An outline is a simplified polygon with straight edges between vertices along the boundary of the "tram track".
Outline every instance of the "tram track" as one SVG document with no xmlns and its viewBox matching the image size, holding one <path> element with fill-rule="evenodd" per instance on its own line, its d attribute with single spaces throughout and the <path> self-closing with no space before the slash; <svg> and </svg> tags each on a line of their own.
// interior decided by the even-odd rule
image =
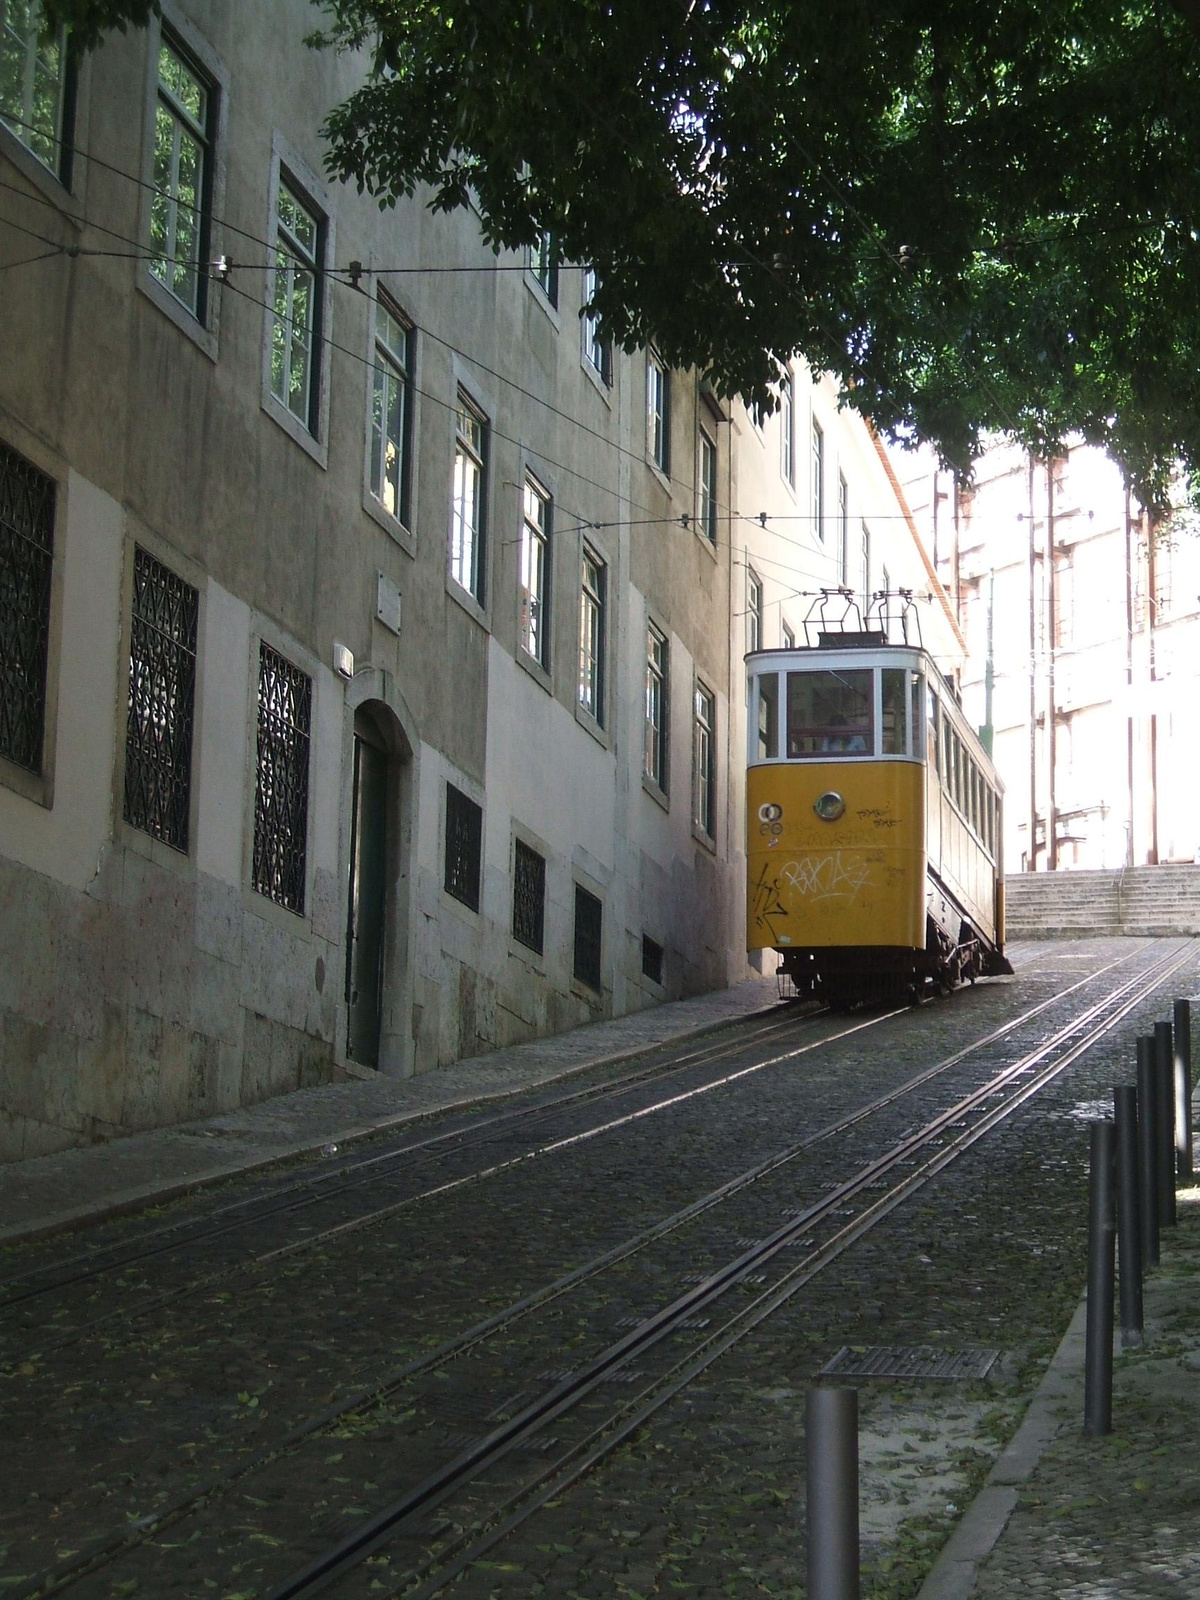
<svg viewBox="0 0 1200 1600">
<path fill-rule="evenodd" d="M 205 1292 L 238 1275 L 266 1268 L 392 1218 L 420 1204 L 495 1178 L 523 1164 L 553 1156 L 570 1145 L 610 1133 L 631 1121 L 669 1110 L 696 1096 L 714 1092 L 753 1074 L 839 1042 L 904 1013 L 902 1008 L 869 1014 L 838 1025 L 817 1039 L 707 1080 L 680 1093 L 669 1093 L 624 1116 L 609 1117 L 573 1132 L 523 1146 L 499 1160 L 477 1165 L 350 1216 L 193 1274 L 184 1282 L 155 1292 L 141 1284 L 125 1285 L 122 1305 L 41 1338 L 37 1329 L 13 1324 L 12 1311 L 38 1303 L 54 1293 L 92 1283 L 104 1275 L 170 1254 L 172 1244 L 156 1229 L 148 1247 L 96 1265 L 79 1256 L 67 1263 L 9 1278 L 8 1285 L 25 1284 L 0 1302 L 0 1316 L 8 1319 L 7 1337 L 25 1334 L 25 1347 L 0 1359 L 0 1372 L 35 1353 L 40 1358 L 67 1348 L 99 1330 L 139 1320 L 178 1301 Z M 762 1041 L 798 1026 L 794 1015 L 719 1045 L 693 1050 L 667 1064 L 637 1070 L 618 1079 L 488 1118 L 486 1124 L 438 1132 L 427 1139 L 361 1158 L 350 1168 L 353 1178 L 315 1196 L 309 1192 L 316 1179 L 308 1177 L 289 1187 L 286 1197 L 264 1211 L 217 1221 L 216 1226 L 192 1231 L 181 1247 L 207 1243 L 270 1218 L 282 1220 L 323 1201 L 334 1201 L 380 1176 L 380 1170 L 416 1155 L 427 1163 L 484 1150 L 553 1117 L 609 1103 L 650 1085 L 657 1091 L 677 1076 L 747 1052 Z M 1039 1016 L 1045 1008 L 1133 958 L 1131 953 L 1105 965 L 1005 1024 L 1006 1033 Z M 824 1011 L 798 1020 L 800 1026 L 830 1016 Z M 49 1282 L 28 1281 L 49 1276 Z"/>
<path fill-rule="evenodd" d="M 426 1600 L 599 1461 L 719 1358 L 762 1323 L 888 1215 L 1016 1111 L 1109 1032 L 1185 963 L 1191 952 L 1185 947 L 1165 955 L 1148 973 L 1136 975 L 1051 1036 L 866 1165 L 822 1199 L 802 1209 L 767 1236 L 556 1383 L 503 1425 L 485 1436 L 270 1593 L 267 1600 L 294 1600 L 324 1590 L 355 1568 L 408 1522 L 436 1508 L 444 1512 L 451 1497 L 483 1476 L 551 1423 L 559 1423 L 615 1372 L 687 1330 L 688 1323 L 732 1291 L 750 1284 L 782 1251 L 806 1242 L 818 1227 L 841 1214 L 848 1203 L 878 1187 L 888 1174 L 943 1141 L 916 1167 L 867 1204 L 751 1299 L 621 1406 L 490 1512 L 491 1529 L 424 1559 L 422 1571 L 383 1592 L 410 1600 Z M 976 1120 L 959 1132 L 952 1131 L 974 1114 Z"/>
<path fill-rule="evenodd" d="M 423 1374 L 428 1375 L 477 1347 L 532 1311 L 541 1308 L 692 1221 L 796 1158 L 798 1154 L 834 1137 L 941 1075 L 973 1053 L 987 1049 L 1121 962 L 1115 962 L 1060 991 L 865 1106 L 781 1150 L 616 1249 L 604 1253 L 469 1330 L 366 1391 L 353 1395 L 229 1472 L 218 1475 L 176 1503 L 124 1530 L 117 1538 L 89 1548 L 64 1567 L 58 1567 L 22 1595 L 49 1593 L 142 1543 L 253 1472 L 271 1465 L 296 1447 L 353 1413 L 360 1414 L 379 1404 Z M 527 1429 L 539 1430 L 605 1380 L 603 1375 L 677 1333 L 678 1324 L 736 1287 L 863 1190 L 881 1182 L 886 1172 L 976 1103 L 1002 1091 L 998 1086 L 1029 1070 L 1039 1052 L 1033 1052 L 927 1122 L 920 1136 L 910 1137 L 755 1246 L 598 1355 L 589 1368 L 595 1381 L 573 1389 L 575 1400 L 560 1406 L 568 1394 L 551 1391 L 516 1428 L 516 1419 L 493 1439 L 489 1449 L 501 1447 L 502 1456 L 518 1446 Z M 1072 1019 L 1041 1047 L 1041 1053 L 1069 1041 L 1105 1011 L 1132 999 L 1085 1038 L 1076 1055 L 1136 1004 L 1148 987 L 1166 980 L 1176 956 L 1168 954 L 1148 973 L 1137 973 Z M 900 1181 L 888 1210 L 901 1202 L 918 1179 L 910 1175 Z M 411 1507 L 393 1517 L 390 1526 L 414 1514 Z M 844 1228 L 838 1232 L 846 1248 L 853 1240 Z M 279 1595 L 310 1591 L 281 1589 Z M 1066 1059 L 1052 1069 L 1061 1072 Z"/>
</svg>

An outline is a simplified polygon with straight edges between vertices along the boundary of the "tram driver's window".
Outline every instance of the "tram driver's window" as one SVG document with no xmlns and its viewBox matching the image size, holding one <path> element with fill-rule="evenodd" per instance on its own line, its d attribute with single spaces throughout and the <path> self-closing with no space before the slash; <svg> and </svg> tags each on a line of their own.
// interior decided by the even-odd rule
<svg viewBox="0 0 1200 1600">
<path fill-rule="evenodd" d="M 757 760 L 776 759 L 778 754 L 778 673 L 760 675 L 757 680 Z"/>
<path fill-rule="evenodd" d="M 873 686 L 870 668 L 840 671 L 814 671 L 787 674 L 787 756 L 791 759 L 818 758 L 827 754 L 871 754 L 873 746 Z"/>
<path fill-rule="evenodd" d="M 908 673 L 905 669 L 883 668 L 882 673 L 882 754 L 887 755 L 906 755 L 906 736 L 905 723 Z"/>
</svg>

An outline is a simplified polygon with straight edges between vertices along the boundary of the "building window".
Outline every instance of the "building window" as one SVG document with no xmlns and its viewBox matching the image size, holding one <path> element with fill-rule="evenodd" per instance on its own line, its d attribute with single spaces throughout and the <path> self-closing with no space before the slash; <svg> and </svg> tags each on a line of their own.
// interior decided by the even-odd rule
<svg viewBox="0 0 1200 1600">
<path fill-rule="evenodd" d="M 512 932 L 515 939 L 538 954 L 543 953 L 546 867 L 545 858 L 518 838 L 515 842 L 513 895 Z"/>
<path fill-rule="evenodd" d="M 795 648 L 795 634 L 793 630 L 786 621 L 781 619 L 781 644 L 783 649 L 791 649 Z"/>
<path fill-rule="evenodd" d="M 664 947 L 644 934 L 642 941 L 642 974 L 656 985 L 662 986 L 664 977 Z"/>
<path fill-rule="evenodd" d="M 781 473 L 787 484 L 795 486 L 795 375 L 789 371 L 781 390 L 780 420 L 781 440 Z"/>
<path fill-rule="evenodd" d="M 653 349 L 647 351 L 647 445 L 650 458 L 663 473 L 669 475 L 670 467 L 669 429 L 670 425 L 670 394 L 668 369 Z"/>
<path fill-rule="evenodd" d="M 519 560 L 520 604 L 520 642 L 525 652 L 544 668 L 549 668 L 549 631 L 550 546 L 552 505 L 551 498 L 532 477 L 526 476 L 524 495 L 524 510 Z"/>
<path fill-rule="evenodd" d="M 315 437 L 319 424 L 321 330 L 319 279 L 322 264 L 324 220 L 281 174 L 278 181 L 273 258 L 272 335 L 270 377 L 271 392 Z"/>
<path fill-rule="evenodd" d="M 583 301 L 582 330 L 583 357 L 605 385 L 612 385 L 612 342 L 602 335 L 600 317 L 591 307 L 598 285 L 597 275 L 594 268 L 586 267 L 583 273 L 582 297 Z"/>
<path fill-rule="evenodd" d="M 42 769 L 56 487 L 53 481 L 16 452 L 0 443 L 0 756 L 36 774 Z"/>
<path fill-rule="evenodd" d="M 575 889 L 574 940 L 573 974 L 577 980 L 596 991 L 602 989 L 602 902 L 577 883 Z"/>
<path fill-rule="evenodd" d="M 370 490 L 389 514 L 405 525 L 409 522 L 413 332 L 412 326 L 381 298 L 376 304 L 374 359 L 372 388 Z"/>
<path fill-rule="evenodd" d="M 839 581 L 843 586 L 849 583 L 849 529 L 848 484 L 843 474 L 839 473 L 838 480 L 838 499 Z"/>
<path fill-rule="evenodd" d="M 763 631 L 763 587 L 761 581 L 752 569 L 747 569 L 746 647 L 748 653 L 755 652 L 762 648 Z"/>
<path fill-rule="evenodd" d="M 0 7 L 0 121 L 64 184 L 69 181 L 70 152 L 69 107 L 71 82 L 70 61 L 66 27 L 60 27 L 50 35 L 43 35 L 44 18 L 39 0 L 5 0 Z"/>
<path fill-rule="evenodd" d="M 700 530 L 713 544 L 717 542 L 717 451 L 715 441 L 701 428 L 699 435 L 698 458 L 698 505 L 697 518 Z"/>
<path fill-rule="evenodd" d="M 647 629 L 647 651 L 644 774 L 665 793 L 667 789 L 668 719 L 667 715 L 669 675 L 668 643 L 666 638 L 651 622 Z"/>
<path fill-rule="evenodd" d="M 450 547 L 450 574 L 458 584 L 482 602 L 484 580 L 485 476 L 488 429 L 486 418 L 459 390 L 457 402 L 455 452 L 452 494 Z"/>
<path fill-rule="evenodd" d="M 138 546 L 135 551 L 124 783 L 124 818 L 130 824 L 186 854 L 189 842 L 190 775 L 192 748 L 198 612 L 198 592 Z"/>
<path fill-rule="evenodd" d="M 823 543 L 825 539 L 824 512 L 824 432 L 815 420 L 812 425 L 811 450 L 811 505 L 814 529 L 818 540 Z"/>
<path fill-rule="evenodd" d="M 606 607 L 607 567 L 599 556 L 586 543 L 583 548 L 581 572 L 579 705 L 602 725 L 605 714 L 605 681 Z"/>
<path fill-rule="evenodd" d="M 715 836 L 715 697 L 699 684 L 695 689 L 693 736 L 693 823 L 709 837 Z"/>
<path fill-rule="evenodd" d="M 150 209 L 151 273 L 198 319 L 204 321 L 210 201 L 210 150 L 216 95 L 212 84 L 205 79 L 164 35 L 159 45 L 153 164 L 153 190 Z"/>
<path fill-rule="evenodd" d="M 306 867 L 312 679 L 263 642 L 260 647 L 258 698 L 257 760 L 252 878 L 253 889 L 300 915 L 304 913 Z"/>
<path fill-rule="evenodd" d="M 481 880 L 483 811 L 481 807 L 453 785 L 446 783 L 445 861 L 444 887 L 447 893 L 475 911 L 479 910 Z"/>
<path fill-rule="evenodd" d="M 551 305 L 557 307 L 559 273 L 556 242 L 553 233 L 547 230 L 540 234 L 535 244 L 526 247 L 525 266 Z"/>
</svg>

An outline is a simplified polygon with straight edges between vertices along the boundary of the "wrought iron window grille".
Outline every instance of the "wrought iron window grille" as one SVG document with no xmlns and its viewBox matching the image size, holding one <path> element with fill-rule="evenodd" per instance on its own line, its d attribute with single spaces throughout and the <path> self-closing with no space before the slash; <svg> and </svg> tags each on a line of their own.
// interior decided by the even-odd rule
<svg viewBox="0 0 1200 1600">
<path fill-rule="evenodd" d="M 257 765 L 252 882 L 254 889 L 300 915 L 304 913 L 307 848 L 307 827 L 312 679 L 264 643 L 260 648 L 258 707 Z"/>
<path fill-rule="evenodd" d="M 602 901 L 578 884 L 575 888 L 574 949 L 573 974 L 580 982 L 597 991 L 602 990 Z"/>
<path fill-rule="evenodd" d="M 446 792 L 445 883 L 446 892 L 477 912 L 480 902 L 483 809 L 449 782 Z"/>
<path fill-rule="evenodd" d="M 515 840 L 512 931 L 515 939 L 540 955 L 544 949 L 544 931 L 546 859 L 522 841 Z"/>
<path fill-rule="evenodd" d="M 135 552 L 125 764 L 124 815 L 126 822 L 184 853 L 189 845 L 190 778 L 193 730 L 199 593 L 139 546 Z"/>
<path fill-rule="evenodd" d="M 35 774 L 42 770 L 56 488 L 54 481 L 9 447 L 0 443 L 0 755 Z"/>
</svg>

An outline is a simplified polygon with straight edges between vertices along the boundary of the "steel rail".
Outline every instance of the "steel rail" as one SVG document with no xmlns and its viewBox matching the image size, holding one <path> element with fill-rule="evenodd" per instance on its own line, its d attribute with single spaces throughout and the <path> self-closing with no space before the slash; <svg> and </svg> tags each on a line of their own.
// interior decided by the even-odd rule
<svg viewBox="0 0 1200 1600">
<path fill-rule="evenodd" d="M 292 1600 L 317 1592 L 386 1543 L 402 1524 L 441 1505 L 467 1482 L 574 1406 L 619 1368 L 677 1332 L 683 1319 L 694 1316 L 858 1194 L 878 1183 L 889 1171 L 941 1136 L 967 1113 L 980 1108 L 1117 1003 L 1117 1008 L 999 1105 L 985 1110 L 978 1123 L 953 1140 L 842 1228 L 816 1254 L 788 1270 L 783 1279 L 700 1344 L 702 1349 L 724 1339 L 690 1375 L 694 1375 L 777 1309 L 850 1245 L 1069 1066 L 1184 964 L 1190 951 L 1176 947 L 1146 972 L 1137 975 L 985 1083 L 940 1112 L 923 1127 L 865 1165 L 856 1175 L 784 1223 L 766 1238 L 655 1313 L 493 1431 L 473 1443 L 395 1502 L 375 1513 L 338 1544 L 270 1592 L 266 1600 Z M 463 1568 L 461 1563 L 438 1579 L 434 1592 Z"/>
<path fill-rule="evenodd" d="M 317 1172 L 275 1188 L 266 1196 L 249 1196 L 217 1207 L 200 1220 L 182 1219 L 147 1231 L 137 1243 L 152 1247 L 122 1250 L 120 1243 L 78 1253 L 48 1266 L 34 1267 L 0 1278 L 0 1312 L 13 1305 L 195 1243 L 203 1243 L 278 1214 L 306 1207 L 347 1192 L 376 1173 L 372 1169 L 416 1154 L 427 1158 L 444 1153 L 439 1147 L 458 1141 L 456 1149 L 467 1149 L 496 1140 L 496 1129 L 544 1119 L 564 1109 L 630 1092 L 646 1084 L 736 1053 L 766 1036 L 829 1014 L 827 1007 L 816 1011 L 790 1014 L 727 1043 L 699 1047 L 682 1056 L 632 1072 L 601 1085 L 593 1085 L 484 1118 Z M 24 1293 L 2 1295 L 5 1289 L 52 1273 L 61 1275 Z M 601 1062 L 575 1069 L 568 1077 L 603 1066 Z M 448 1108 L 440 1108 L 412 1119 L 428 1120 Z M 348 1174 L 363 1175 L 354 1182 L 337 1182 Z M 502 1099 L 529 1092 L 528 1087 L 513 1090 Z M 737 1019 L 720 1026 L 720 1031 L 740 1026 Z M 663 1046 L 649 1046 L 641 1056 L 662 1050 Z M 309 1193 L 317 1185 L 330 1185 L 318 1194 Z M 182 1238 L 170 1238 L 189 1229 L 193 1230 Z M 220 1218 L 229 1218 L 218 1226 L 210 1226 Z M 253 1209 L 252 1215 L 230 1216 Z"/>
<path fill-rule="evenodd" d="M 210 1477 L 180 1498 L 152 1514 L 129 1523 L 119 1534 L 101 1541 L 92 1541 L 68 1560 L 43 1573 L 17 1600 L 60 1590 L 123 1551 L 135 1547 L 247 1475 L 272 1463 L 312 1436 L 340 1422 L 348 1413 L 359 1413 L 380 1404 L 413 1378 L 443 1366 L 534 1310 L 540 1309 L 590 1278 L 683 1227 L 703 1213 L 791 1161 L 806 1150 L 854 1126 L 907 1095 L 976 1052 L 1004 1038 L 1069 995 L 1131 959 L 1128 955 L 1109 963 L 1050 996 L 875 1099 L 771 1155 L 647 1229 L 527 1295 L 372 1385 L 338 1402 L 238 1464 Z M 862 1022 L 838 1035 L 839 1039 L 868 1025 Z M 772 1063 L 787 1060 L 792 1052 L 771 1058 Z M 1078 1027 L 1078 1017 L 1064 1031 Z"/>
</svg>

